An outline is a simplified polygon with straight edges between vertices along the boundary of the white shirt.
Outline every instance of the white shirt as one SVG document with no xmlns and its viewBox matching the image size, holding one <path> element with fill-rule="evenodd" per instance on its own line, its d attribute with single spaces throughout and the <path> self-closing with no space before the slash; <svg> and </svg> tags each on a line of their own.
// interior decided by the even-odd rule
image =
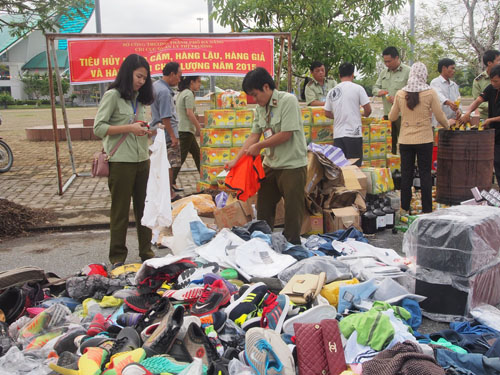
<svg viewBox="0 0 500 375">
<path fill-rule="evenodd" d="M 458 85 L 453 81 L 447 80 L 441 75 L 431 81 L 430 85 L 437 93 L 444 112 L 448 120 L 449 119 L 456 118 L 456 114 L 449 106 L 444 104 L 445 101 L 449 100 L 454 103 L 460 96 L 459 89 Z M 433 116 L 433 124 L 437 124 L 437 123 Z"/>
<path fill-rule="evenodd" d="M 334 119 L 334 138 L 351 137 L 362 137 L 360 106 L 363 106 L 369 103 L 369 99 L 363 87 L 350 81 L 343 81 L 328 92 L 325 104 L 324 109 L 333 113 Z"/>
</svg>

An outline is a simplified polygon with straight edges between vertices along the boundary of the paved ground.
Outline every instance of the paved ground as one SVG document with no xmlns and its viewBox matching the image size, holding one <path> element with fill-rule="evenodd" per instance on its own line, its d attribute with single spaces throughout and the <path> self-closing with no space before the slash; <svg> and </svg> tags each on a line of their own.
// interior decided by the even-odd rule
<svg viewBox="0 0 500 375">
<path fill-rule="evenodd" d="M 0 134 L 13 150 L 14 158 L 14 165 L 10 171 L 0 175 L 0 197 L 34 208 L 53 209 L 57 218 L 56 225 L 71 225 L 101 223 L 109 223 L 108 214 L 110 206 L 110 197 L 106 178 L 77 177 L 62 196 L 58 195 L 57 171 L 56 167 L 54 142 L 31 142 L 26 140 L 25 128 L 40 125 L 51 125 L 51 109 L 37 109 L 33 110 L 2 110 L 3 123 L 0 127 Z M 77 141 L 72 144 L 73 148 L 76 172 L 81 173 L 90 172 L 92 155 L 101 148 L 101 141 Z M 196 184 L 199 178 L 194 162 L 189 156 L 179 175 L 178 185 L 184 188 L 186 193 L 193 193 L 196 189 Z M 81 124 L 84 118 L 94 118 L 97 108 L 68 108 L 68 124 Z M 60 150 L 60 159 L 62 167 L 63 184 L 71 177 L 72 171 L 67 142 L 62 140 L 59 144 Z M 59 109 L 58 124 L 63 124 Z"/>
</svg>

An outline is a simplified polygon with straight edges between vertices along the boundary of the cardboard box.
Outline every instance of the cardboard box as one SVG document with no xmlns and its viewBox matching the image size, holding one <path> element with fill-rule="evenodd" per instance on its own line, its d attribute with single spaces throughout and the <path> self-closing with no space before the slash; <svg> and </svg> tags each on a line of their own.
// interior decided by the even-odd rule
<svg viewBox="0 0 500 375">
<path fill-rule="evenodd" d="M 323 234 L 324 232 L 323 216 L 322 214 L 319 214 L 315 215 L 307 215 L 304 221 L 304 223 L 302 227 L 301 234 L 311 235 L 316 234 Z"/>
<path fill-rule="evenodd" d="M 359 167 L 355 165 L 350 165 L 341 168 L 344 178 L 345 183 L 345 187 L 350 190 L 356 190 L 360 192 L 364 198 L 367 192 L 367 178 L 365 173 L 363 173 Z"/>
<path fill-rule="evenodd" d="M 356 208 L 352 207 L 346 207 L 342 208 L 323 210 L 324 233 L 330 233 L 334 232 L 338 230 L 344 230 L 348 228 L 353 225 L 356 229 L 361 230 L 360 221 L 360 217 L 359 212 Z"/>
<path fill-rule="evenodd" d="M 374 142 L 370 143 L 370 158 L 371 160 L 376 159 L 385 159 L 386 155 L 386 149 L 387 147 L 385 142 L 377 142 L 373 143 Z"/>
<path fill-rule="evenodd" d="M 248 128 L 252 126 L 253 121 L 254 117 L 254 112 L 253 110 L 241 109 L 237 109 L 235 113 L 236 118 L 235 122 L 235 126 L 238 127 Z"/>
<path fill-rule="evenodd" d="M 237 155 L 241 149 L 241 147 L 231 147 L 230 150 L 230 160 L 233 160 Z"/>
<path fill-rule="evenodd" d="M 207 110 L 204 112 L 206 127 L 211 128 L 232 128 L 236 126 L 236 111 L 231 109 L 214 109 L 212 110 Z"/>
<path fill-rule="evenodd" d="M 217 185 L 217 175 L 224 170 L 224 165 L 218 166 L 201 165 L 200 172 L 200 181 L 204 182 L 209 183 L 212 185 Z"/>
<path fill-rule="evenodd" d="M 307 174 L 306 181 L 305 192 L 308 196 L 314 189 L 319 182 L 320 182 L 324 175 L 324 170 L 322 164 L 318 160 L 316 156 L 312 152 L 308 152 L 307 156 L 308 156 Z"/>
<path fill-rule="evenodd" d="M 215 210 L 214 213 L 215 222 L 219 229 L 224 228 L 231 228 L 234 226 L 243 226 L 248 222 L 252 220 L 252 207 L 247 202 L 237 201 L 219 209 Z"/>
<path fill-rule="evenodd" d="M 209 165 L 214 166 L 219 165 L 223 165 L 231 160 L 230 153 L 231 148 L 221 148 L 205 147 L 201 147 L 201 165 Z"/>
<path fill-rule="evenodd" d="M 251 133 L 251 129 L 249 128 L 236 128 L 232 130 L 232 145 L 235 147 L 239 147 L 243 146 L 244 143 L 248 137 Z"/>
<path fill-rule="evenodd" d="M 376 168 L 386 168 L 387 164 L 386 159 L 372 159 L 370 162 L 370 166 Z"/>
<path fill-rule="evenodd" d="M 304 126 L 308 126 L 312 125 L 312 116 L 311 109 L 308 107 L 304 107 L 306 108 L 301 108 L 301 117 L 303 125 Z"/>
<path fill-rule="evenodd" d="M 386 140 L 386 128 L 385 124 L 374 124 L 370 125 L 370 143 L 377 142 L 385 142 Z"/>
<path fill-rule="evenodd" d="M 395 170 L 397 170 L 401 171 L 401 162 L 400 155 L 396 155 L 388 153 L 386 157 L 387 162 L 387 166 L 391 171 L 393 174 Z"/>
<path fill-rule="evenodd" d="M 323 107 L 307 107 L 311 109 L 312 121 L 312 126 L 329 125 L 333 125 L 333 119 L 330 119 L 326 117 L 325 112 Z"/>
<path fill-rule="evenodd" d="M 311 141 L 311 126 L 306 125 L 304 126 L 303 127 L 306 140 L 307 143 L 310 143 Z"/>
<path fill-rule="evenodd" d="M 216 109 L 242 108 L 245 108 L 247 105 L 247 96 L 245 92 L 241 92 L 229 90 L 228 91 L 216 93 L 211 93 L 210 96 L 211 108 Z"/>
<path fill-rule="evenodd" d="M 201 147 L 232 147 L 232 129 L 220 129 L 206 128 L 202 128 L 200 138 Z"/>
<path fill-rule="evenodd" d="M 363 143 L 365 144 L 369 144 L 370 142 L 370 126 L 368 125 L 362 125 L 362 129 Z"/>
<path fill-rule="evenodd" d="M 312 126 L 311 129 L 311 142 L 317 143 L 322 142 L 328 142 L 333 143 L 333 136 L 334 134 L 333 125 L 321 125 L 319 126 Z"/>
<path fill-rule="evenodd" d="M 370 144 L 368 143 L 363 143 L 363 161 L 369 161 L 370 159 Z"/>
</svg>

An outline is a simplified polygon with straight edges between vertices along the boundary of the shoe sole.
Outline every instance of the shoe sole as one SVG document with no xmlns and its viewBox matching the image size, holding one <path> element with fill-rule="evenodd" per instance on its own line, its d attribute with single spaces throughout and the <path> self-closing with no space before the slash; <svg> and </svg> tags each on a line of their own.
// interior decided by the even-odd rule
<svg viewBox="0 0 500 375">
<path fill-rule="evenodd" d="M 202 280 L 204 275 L 208 273 L 214 273 L 218 272 L 219 268 L 218 263 L 211 262 L 206 264 L 201 267 L 195 268 L 190 268 L 182 272 L 178 279 L 179 280 L 182 276 L 182 280 L 177 282 L 178 288 L 182 289 L 186 287 L 194 280 Z"/>
<path fill-rule="evenodd" d="M 230 314 L 238 305 L 242 303 L 245 298 L 257 288 L 261 286 L 266 286 L 264 283 L 260 282 L 249 287 L 239 298 L 235 300 L 235 302 L 229 305 L 224 311 L 226 312 L 228 319 L 230 319 Z"/>
<path fill-rule="evenodd" d="M 166 297 L 170 299 L 174 299 L 178 301 L 185 302 L 196 301 L 202 294 L 205 288 L 201 287 L 196 287 L 190 288 L 184 290 L 166 290 L 162 297 Z"/>
<path fill-rule="evenodd" d="M 283 333 L 292 335 L 295 335 L 293 324 L 296 323 L 317 323 L 324 319 L 335 319 L 337 312 L 336 307 L 329 305 L 318 305 L 285 321 L 283 325 Z"/>
</svg>

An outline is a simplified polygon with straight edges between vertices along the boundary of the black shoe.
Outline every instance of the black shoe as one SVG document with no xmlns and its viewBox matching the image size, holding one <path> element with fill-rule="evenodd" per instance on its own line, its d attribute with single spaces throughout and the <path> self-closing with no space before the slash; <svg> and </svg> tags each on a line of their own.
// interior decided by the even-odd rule
<svg viewBox="0 0 500 375">
<path fill-rule="evenodd" d="M 131 327 L 124 327 L 120 332 L 116 338 L 116 340 L 110 350 L 109 353 L 110 358 L 117 353 L 135 350 L 141 346 L 141 340 L 139 335 L 135 329 Z"/>
<path fill-rule="evenodd" d="M 168 314 L 164 316 L 160 324 L 153 333 L 146 341 L 143 345 L 143 349 L 147 352 L 148 357 L 159 354 L 168 353 L 172 347 L 183 323 L 183 321 L 185 310 L 183 306 L 179 304 L 171 315 Z"/>
<path fill-rule="evenodd" d="M 201 359 L 204 365 L 209 366 L 211 362 L 216 361 L 219 357 L 216 349 L 209 339 L 200 327 L 195 323 L 191 323 L 189 326 L 186 334 L 183 341 L 185 346 L 187 350 L 194 359 L 196 357 Z"/>
<path fill-rule="evenodd" d="M 143 294 L 135 296 L 126 297 L 124 300 L 125 304 L 131 309 L 137 312 L 145 313 L 161 298 L 158 294 L 154 293 L 146 293 L 148 294 Z"/>
<path fill-rule="evenodd" d="M 180 188 L 175 185 L 172 185 L 172 188 L 174 192 L 182 192 L 185 190 L 182 188 Z"/>
<path fill-rule="evenodd" d="M 57 341 L 54 346 L 54 350 L 59 356 L 64 352 L 76 353 L 77 347 L 74 341 L 77 336 L 86 335 L 86 330 L 80 326 L 79 328 L 73 329 L 62 335 Z"/>
<path fill-rule="evenodd" d="M 168 315 L 173 313 L 173 308 L 171 303 L 168 298 L 161 298 L 154 303 L 148 311 L 139 318 L 138 322 L 134 326 L 135 330 L 139 333 L 143 331 L 147 327 L 162 320 L 164 316 Z"/>
<path fill-rule="evenodd" d="M 26 307 L 26 298 L 24 293 L 22 289 L 16 287 L 12 287 L 4 291 L 0 296 L 0 308 L 5 314 L 6 323 L 10 325 L 12 323 L 24 314 Z"/>
</svg>

